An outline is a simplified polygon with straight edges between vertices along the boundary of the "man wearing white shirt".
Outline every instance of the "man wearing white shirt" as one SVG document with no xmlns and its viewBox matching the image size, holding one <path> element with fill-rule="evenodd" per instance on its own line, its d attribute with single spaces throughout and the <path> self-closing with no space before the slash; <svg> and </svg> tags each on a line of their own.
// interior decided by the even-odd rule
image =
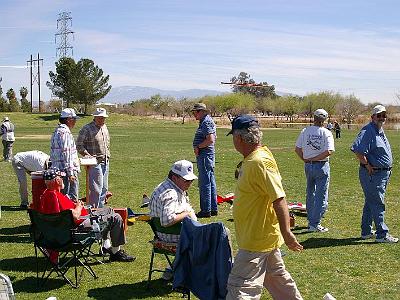
<svg viewBox="0 0 400 300">
<path fill-rule="evenodd" d="M 307 181 L 306 194 L 307 192 L 306 201 L 308 224 L 308 232 L 327 232 L 328 228 L 321 226 L 321 220 L 328 208 L 328 196 L 330 173 L 329 156 L 335 151 L 333 135 L 328 129 L 324 128 L 324 122 L 328 117 L 328 113 L 323 109 L 317 109 L 314 113 L 314 124 L 302 130 L 296 142 L 295 153 L 305 162 L 305 173 Z"/>
<path fill-rule="evenodd" d="M 12 160 L 12 165 L 17 176 L 19 183 L 19 190 L 21 201 L 20 208 L 26 209 L 28 206 L 29 201 L 28 201 L 27 178 L 26 173 L 30 174 L 32 172 L 42 171 L 48 168 L 49 162 L 49 155 L 41 151 L 34 150 L 32 151 L 20 152 L 15 155 Z"/>
</svg>

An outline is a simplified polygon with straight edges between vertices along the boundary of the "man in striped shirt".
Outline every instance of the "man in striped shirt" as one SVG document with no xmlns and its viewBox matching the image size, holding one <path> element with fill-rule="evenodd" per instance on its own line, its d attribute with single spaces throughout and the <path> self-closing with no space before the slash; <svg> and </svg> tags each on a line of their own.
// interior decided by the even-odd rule
<svg viewBox="0 0 400 300">
<path fill-rule="evenodd" d="M 161 226 L 168 227 L 180 222 L 186 217 L 189 217 L 195 220 L 197 220 L 196 216 L 189 202 L 189 198 L 186 192 L 189 188 L 194 179 L 197 179 L 193 172 L 193 164 L 185 159 L 174 163 L 168 175 L 168 178 L 157 186 L 151 196 L 150 203 L 150 216 L 160 218 Z M 158 233 L 159 238 L 167 242 L 179 242 L 179 235 Z"/>
<path fill-rule="evenodd" d="M 64 188 L 61 192 L 66 195 L 71 199 L 76 201 L 78 198 L 79 183 L 78 178 L 78 174 L 80 170 L 78 155 L 74 138 L 70 130 L 75 126 L 77 117 L 74 109 L 70 108 L 66 108 L 61 111 L 58 125 L 51 138 L 50 158 L 53 167 L 57 168 L 65 172 L 67 176 L 63 177 L 64 183 Z"/>
</svg>

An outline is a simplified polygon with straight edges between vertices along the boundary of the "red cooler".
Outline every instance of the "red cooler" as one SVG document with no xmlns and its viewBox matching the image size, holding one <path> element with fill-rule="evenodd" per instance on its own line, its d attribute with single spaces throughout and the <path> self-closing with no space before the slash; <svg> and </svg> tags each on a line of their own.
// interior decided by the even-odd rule
<svg viewBox="0 0 400 300">
<path fill-rule="evenodd" d="M 45 183 L 43 177 L 43 171 L 39 171 L 37 172 L 33 172 L 31 173 L 32 183 L 32 199 L 31 208 L 35 210 L 38 210 L 38 204 L 41 196 L 46 188 Z"/>
</svg>

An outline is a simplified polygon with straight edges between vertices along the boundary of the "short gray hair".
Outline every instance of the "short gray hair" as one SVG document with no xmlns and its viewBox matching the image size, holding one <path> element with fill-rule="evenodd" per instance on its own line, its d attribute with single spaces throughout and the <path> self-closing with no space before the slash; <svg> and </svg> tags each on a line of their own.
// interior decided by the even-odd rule
<svg viewBox="0 0 400 300">
<path fill-rule="evenodd" d="M 236 129 L 233 131 L 233 135 L 240 135 L 244 142 L 248 144 L 261 144 L 263 133 L 260 128 L 261 127 L 255 126 L 253 126 L 246 129 Z"/>
</svg>

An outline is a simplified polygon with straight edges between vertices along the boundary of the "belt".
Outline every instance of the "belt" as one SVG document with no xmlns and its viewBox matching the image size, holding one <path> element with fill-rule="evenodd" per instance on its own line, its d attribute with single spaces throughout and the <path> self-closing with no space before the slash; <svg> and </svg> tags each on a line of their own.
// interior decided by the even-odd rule
<svg viewBox="0 0 400 300">
<path fill-rule="evenodd" d="M 373 170 L 380 171 L 389 171 L 393 168 L 391 167 L 372 167 Z M 362 164 L 360 164 L 361 167 L 366 168 L 366 165 Z"/>
<path fill-rule="evenodd" d="M 323 164 L 329 162 L 327 161 L 309 161 L 305 163 L 314 164 Z"/>
</svg>

